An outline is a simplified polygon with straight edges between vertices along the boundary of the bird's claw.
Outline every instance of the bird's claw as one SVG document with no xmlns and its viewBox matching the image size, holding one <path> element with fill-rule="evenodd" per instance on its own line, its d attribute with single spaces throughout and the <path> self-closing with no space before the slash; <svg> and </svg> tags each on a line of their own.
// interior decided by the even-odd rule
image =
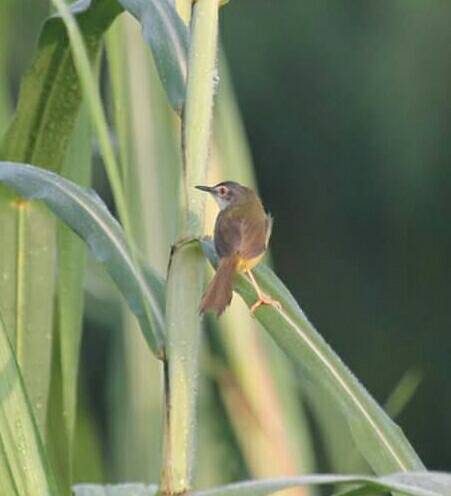
<svg viewBox="0 0 451 496">
<path fill-rule="evenodd" d="M 278 300 L 276 300 L 265 294 L 262 294 L 258 296 L 258 300 L 253 304 L 250 310 L 253 317 L 254 315 L 255 317 L 255 311 L 262 305 L 269 305 L 273 306 L 276 310 L 280 311 L 282 308 L 282 306 Z"/>
</svg>

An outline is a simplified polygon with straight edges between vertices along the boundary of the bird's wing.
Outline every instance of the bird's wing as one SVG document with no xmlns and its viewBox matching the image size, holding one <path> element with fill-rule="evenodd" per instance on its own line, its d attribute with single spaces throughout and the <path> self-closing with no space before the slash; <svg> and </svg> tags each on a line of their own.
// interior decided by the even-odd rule
<svg viewBox="0 0 451 496">
<path fill-rule="evenodd" d="M 238 253 L 240 247 L 242 235 L 241 228 L 241 221 L 233 216 L 228 215 L 228 211 L 221 211 L 218 216 L 216 221 L 214 237 L 215 247 L 219 257 L 227 257 Z"/>
<path fill-rule="evenodd" d="M 237 254 L 246 259 L 251 259 L 261 254 L 266 250 L 267 242 L 268 222 L 267 217 L 260 216 L 255 220 L 249 220 L 249 216 L 235 215 L 229 211 L 225 210 L 218 215 L 215 227 L 215 247 L 217 252 L 220 257 L 226 257 Z"/>
<path fill-rule="evenodd" d="M 266 250 L 267 243 L 266 240 L 267 227 L 265 218 L 254 221 L 243 221 L 241 226 L 242 234 L 240 248 L 240 253 L 243 258 L 247 259 L 251 259 L 260 255 Z"/>
</svg>

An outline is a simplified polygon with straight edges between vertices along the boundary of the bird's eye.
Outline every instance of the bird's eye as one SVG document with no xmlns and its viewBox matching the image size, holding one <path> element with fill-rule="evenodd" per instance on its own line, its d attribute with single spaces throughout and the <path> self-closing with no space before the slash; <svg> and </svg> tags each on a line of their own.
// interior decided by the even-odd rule
<svg viewBox="0 0 451 496">
<path fill-rule="evenodd" d="M 222 187 L 219 187 L 218 192 L 220 196 L 225 196 L 227 191 L 227 190 L 224 186 L 220 186 Z"/>
</svg>

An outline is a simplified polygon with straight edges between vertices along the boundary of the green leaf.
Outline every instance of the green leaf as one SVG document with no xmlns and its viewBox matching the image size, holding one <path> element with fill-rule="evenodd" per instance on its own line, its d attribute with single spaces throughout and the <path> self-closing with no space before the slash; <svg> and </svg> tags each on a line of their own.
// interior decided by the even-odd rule
<svg viewBox="0 0 451 496">
<path fill-rule="evenodd" d="M 56 254 L 56 231 L 54 219 L 42 205 L 19 202 L 11 192 L 2 187 L 0 191 L 0 235 L 2 242 L 0 261 L 0 292 L 2 299 L 0 306 L 17 355 L 41 432 L 45 432 L 46 411 L 48 400 L 54 310 Z M 0 147 L 0 157 L 5 160 L 30 161 L 37 165 L 56 171 L 60 171 L 81 104 L 81 92 L 64 25 L 58 17 L 52 17 L 44 25 L 39 41 L 38 50 L 30 69 L 23 78 L 20 89 L 17 111 Z M 74 9 L 88 46 L 89 56 L 93 61 L 99 51 L 102 34 L 121 9 L 115 0 L 94 0 L 77 3 Z"/>
<path fill-rule="evenodd" d="M 334 400 L 346 418 L 357 446 L 377 474 L 381 474 L 396 471 L 421 470 L 425 467 L 397 425 L 392 421 L 314 328 L 285 286 L 269 268 L 261 264 L 253 272 L 262 290 L 281 303 L 283 309 L 279 311 L 273 307 L 265 305 L 259 308 L 255 315 L 279 346 L 307 376 L 316 385 L 324 387 Z M 235 290 L 240 294 L 248 305 L 252 305 L 256 300 L 256 294 L 248 279 L 241 275 L 236 280 Z M 212 243 L 204 240 L 202 245 L 207 256 L 214 262 L 216 257 Z"/>
<path fill-rule="evenodd" d="M 104 265 L 138 319 L 147 342 L 156 355 L 161 357 L 163 352 L 163 316 L 157 300 L 147 285 L 144 276 L 132 259 L 121 227 L 108 211 L 104 204 L 94 192 L 85 189 L 57 175 L 30 165 L 5 162 L 0 164 L 0 181 L 15 189 L 21 195 L 30 199 L 40 199 L 64 222 L 69 226 L 86 242 L 94 257 Z"/>
<path fill-rule="evenodd" d="M 0 8 L 0 136 L 2 135 L 5 129 L 11 113 L 11 98 L 9 93 L 8 76 L 9 75 L 8 58 L 10 51 L 8 40 L 10 32 L 13 28 L 12 24 L 10 20 L 13 13 L 13 4 L 12 0 L 3 0 L 2 5 Z"/>
<path fill-rule="evenodd" d="M 57 296 L 55 314 L 55 343 L 53 350 L 53 367 L 50 400 L 49 404 L 48 439 L 54 451 L 49 450 L 53 466 L 58 468 L 57 472 L 60 479 L 65 480 L 65 485 L 68 489 L 72 480 L 72 457 L 77 401 L 78 369 L 83 317 L 84 287 L 86 248 L 82 240 L 65 224 L 59 223 L 57 227 L 58 265 Z M 85 104 L 80 114 L 62 170 L 64 177 L 86 186 L 90 183 L 91 167 L 91 130 Z"/>
<path fill-rule="evenodd" d="M 131 484 L 109 485 L 104 486 L 91 484 L 82 484 L 73 486 L 74 496 L 153 496 L 157 494 L 158 490 L 158 486 L 154 485 L 146 486 L 142 484 Z"/>
<path fill-rule="evenodd" d="M 178 15 L 173 5 L 167 0 L 119 0 L 120 4 L 127 10 L 141 23 L 144 37 L 152 50 L 158 71 L 172 107 L 180 114 L 184 104 L 186 91 L 188 44 L 188 31 L 185 25 Z"/>
<path fill-rule="evenodd" d="M 436 472 L 412 472 L 408 473 L 394 474 L 380 478 L 356 475 L 315 474 L 301 477 L 285 478 L 269 480 L 257 480 L 240 482 L 217 488 L 194 492 L 192 496 L 266 496 L 285 489 L 309 485 L 315 485 L 358 484 L 374 491 L 388 492 L 392 491 L 413 496 L 445 496 L 451 494 L 451 474 Z"/>
<path fill-rule="evenodd" d="M 56 171 L 61 168 L 81 103 L 81 90 L 71 53 L 70 45 L 63 22 L 59 17 L 53 16 L 46 21 L 41 32 L 37 54 L 30 69 L 21 82 L 17 111 L 0 150 L 0 157 L 7 160 L 32 163 Z M 72 6 L 73 13 L 77 16 L 77 20 L 84 37 L 90 59 L 94 60 L 98 53 L 102 36 L 113 20 L 122 10 L 115 0 L 84 0 Z"/>
<path fill-rule="evenodd" d="M 0 316 L 0 459 L 3 465 L 0 474 L 3 476 L 7 470 L 9 474 L 8 480 L 0 480 L 3 495 L 8 484 L 19 496 L 57 495 L 57 493 L 30 404 L 27 397 L 21 374 L 3 323 Z"/>
<path fill-rule="evenodd" d="M 0 191 L 0 237 L 2 241 L 0 249 L 0 296 L 0 308 L 20 365 L 37 421 L 43 435 L 45 431 L 48 393 L 49 389 L 54 301 L 56 249 L 55 240 L 55 221 L 42 205 L 23 202 L 19 201 L 12 193 L 1 186 Z"/>
</svg>

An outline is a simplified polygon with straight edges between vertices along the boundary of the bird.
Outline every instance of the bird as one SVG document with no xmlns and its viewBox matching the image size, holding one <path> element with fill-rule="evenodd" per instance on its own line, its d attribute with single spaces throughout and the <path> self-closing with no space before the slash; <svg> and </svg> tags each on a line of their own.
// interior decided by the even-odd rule
<svg viewBox="0 0 451 496">
<path fill-rule="evenodd" d="M 218 204 L 220 211 L 216 219 L 214 231 L 214 244 L 219 260 L 216 273 L 206 290 L 202 298 L 199 309 L 201 314 L 207 311 L 214 311 L 219 317 L 231 302 L 233 291 L 233 280 L 236 272 L 243 272 L 247 274 L 257 294 L 257 300 L 251 307 L 252 316 L 261 305 L 272 305 L 280 310 L 280 303 L 263 292 L 255 280 L 252 270 L 263 258 L 267 249 L 273 223 L 272 217 L 266 213 L 259 196 L 251 189 L 233 181 L 225 181 L 213 186 L 195 186 L 201 191 L 210 193 Z"/>
</svg>

